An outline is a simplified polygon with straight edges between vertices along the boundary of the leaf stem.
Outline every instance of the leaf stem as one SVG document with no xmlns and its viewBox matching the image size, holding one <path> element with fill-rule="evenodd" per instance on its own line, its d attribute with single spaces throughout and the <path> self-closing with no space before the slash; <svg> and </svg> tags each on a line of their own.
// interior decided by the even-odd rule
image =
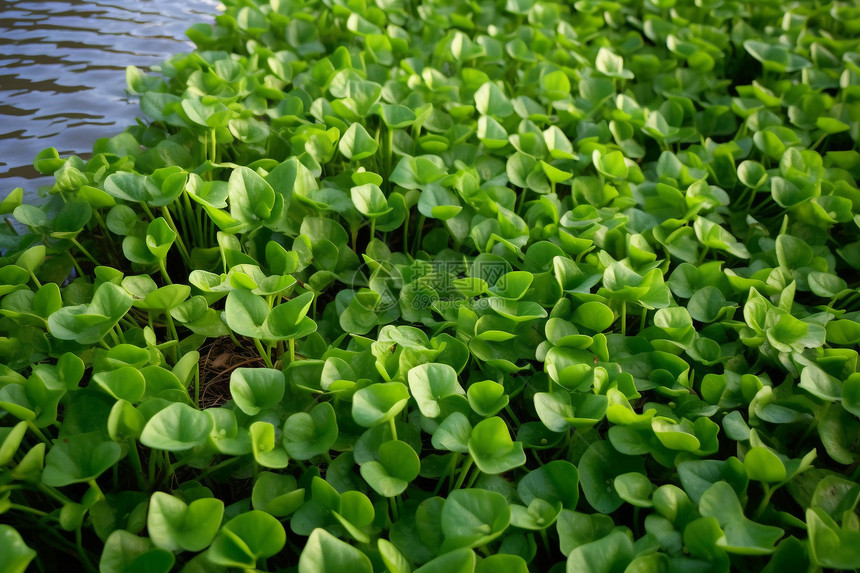
<svg viewBox="0 0 860 573">
<path fill-rule="evenodd" d="M 96 573 L 97 570 L 92 563 L 83 546 L 82 537 L 82 528 L 78 527 L 75 532 L 75 544 L 77 548 L 78 552 L 82 559 L 85 567 L 89 572 Z"/>
<path fill-rule="evenodd" d="M 477 468 L 477 467 L 473 469 L 472 474 L 466 486 L 466 489 L 472 488 L 475 483 L 482 472 Z"/>
<path fill-rule="evenodd" d="M 164 259 L 159 259 L 158 264 L 159 270 L 166 284 L 169 285 L 173 284 L 167 272 Z"/>
<path fill-rule="evenodd" d="M 28 427 L 39 439 L 43 441 L 46 445 L 51 446 L 52 444 L 51 442 L 32 421 L 27 421 Z"/>
<path fill-rule="evenodd" d="M 182 238 L 182 233 L 180 233 L 168 209 L 164 206 L 162 206 L 161 211 L 167 224 L 176 235 L 175 242 L 188 269 L 191 269 L 190 257 Z"/>
<path fill-rule="evenodd" d="M 392 435 L 392 439 L 394 440 L 398 440 L 397 436 L 396 423 L 393 417 L 388 419 L 389 425 Z"/>
<path fill-rule="evenodd" d="M 152 450 L 150 453 L 148 465 L 148 480 L 151 486 L 155 484 L 155 480 L 157 467 L 156 468 L 157 463 L 156 459 L 157 459 L 156 451 Z"/>
<path fill-rule="evenodd" d="M 22 505 L 14 503 L 10 503 L 6 508 L 10 510 L 15 510 L 36 515 L 40 517 L 50 517 L 49 513 L 27 506 Z"/>
<path fill-rule="evenodd" d="M 418 217 L 416 228 L 415 231 L 415 236 L 413 246 L 413 255 L 420 249 L 424 223 L 425 223 L 425 217 L 423 214 Z"/>
<path fill-rule="evenodd" d="M 59 492 L 54 488 L 40 483 L 38 487 L 41 492 L 51 497 L 60 503 L 64 505 L 73 502 L 69 498 Z"/>
<path fill-rule="evenodd" d="M 774 492 L 779 488 L 779 485 L 772 487 L 765 483 L 763 484 L 764 492 L 763 497 L 761 501 L 754 512 L 752 520 L 757 520 L 766 509 Z"/>
<path fill-rule="evenodd" d="M 463 465 L 460 472 L 458 479 L 454 485 L 453 489 L 458 489 L 462 486 L 468 472 L 474 462 L 474 460 L 470 454 L 467 454 L 466 460 Z"/>
<path fill-rule="evenodd" d="M 210 474 L 215 472 L 241 459 L 240 457 L 231 457 L 226 460 L 222 461 L 215 465 L 209 468 L 200 474 L 196 479 L 201 480 L 206 477 Z"/>
<path fill-rule="evenodd" d="M 74 257 L 69 250 L 66 250 L 66 253 L 71 260 L 74 268 L 79 277 L 81 277 L 85 276 L 82 269 L 81 268 Z"/>
<path fill-rule="evenodd" d="M 87 249 L 83 247 L 80 242 L 78 242 L 76 238 L 72 237 L 70 240 L 95 266 L 101 266 L 99 262 L 91 255 Z"/>
<path fill-rule="evenodd" d="M 136 441 L 132 438 L 129 442 L 129 452 L 128 457 L 134 471 L 139 490 L 144 491 L 148 490 L 144 476 Z"/>
<path fill-rule="evenodd" d="M 268 368 L 273 368 L 273 364 L 270 356 L 265 350 L 260 340 L 253 338 L 253 342 L 258 351 L 266 364 Z"/>
<path fill-rule="evenodd" d="M 399 514 L 396 499 L 397 495 L 389 498 L 389 504 L 391 509 L 392 515 L 392 521 L 396 521 L 399 520 Z"/>
<path fill-rule="evenodd" d="M 99 487 L 95 478 L 88 480 L 88 485 L 97 492 L 99 500 L 104 499 L 105 499 L 105 497 L 100 487 Z"/>
<path fill-rule="evenodd" d="M 622 336 L 626 336 L 626 305 L 627 305 L 626 301 L 622 301 L 621 320 L 621 332 Z"/>
</svg>

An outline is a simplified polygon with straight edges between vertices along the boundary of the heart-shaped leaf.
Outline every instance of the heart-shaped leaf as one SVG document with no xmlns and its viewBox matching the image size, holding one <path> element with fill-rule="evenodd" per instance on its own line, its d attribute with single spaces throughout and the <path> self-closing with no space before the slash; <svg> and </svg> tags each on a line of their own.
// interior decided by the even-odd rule
<svg viewBox="0 0 860 573">
<path fill-rule="evenodd" d="M 223 501 L 212 498 L 202 498 L 187 504 L 178 498 L 162 492 L 155 492 L 150 499 L 147 518 L 147 530 L 154 544 L 159 547 L 168 551 L 202 551 L 211 543 L 220 527 L 224 511 Z"/>
</svg>

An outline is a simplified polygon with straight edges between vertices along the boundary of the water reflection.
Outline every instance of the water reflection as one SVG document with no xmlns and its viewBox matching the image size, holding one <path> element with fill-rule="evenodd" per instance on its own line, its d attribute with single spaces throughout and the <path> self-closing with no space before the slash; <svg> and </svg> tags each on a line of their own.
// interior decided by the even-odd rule
<svg viewBox="0 0 860 573">
<path fill-rule="evenodd" d="M 215 0 L 100 0 L 26 1 L 0 0 L 0 199 L 15 187 L 23 187 L 27 196 L 34 197 L 40 185 L 48 184 L 52 178 L 39 177 L 32 167 L 33 156 L 46 147 L 56 147 L 62 156 L 88 153 L 96 139 L 115 135 L 134 121 L 138 113 L 138 103 L 130 100 L 125 91 L 125 66 L 134 65 L 145 69 L 176 53 L 189 51 L 193 47 L 183 32 L 195 22 L 212 22 L 219 2 Z"/>
</svg>

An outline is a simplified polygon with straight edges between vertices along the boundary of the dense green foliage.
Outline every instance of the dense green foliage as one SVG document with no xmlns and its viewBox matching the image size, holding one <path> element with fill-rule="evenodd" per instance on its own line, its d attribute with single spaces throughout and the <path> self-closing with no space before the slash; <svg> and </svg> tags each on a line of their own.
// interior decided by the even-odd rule
<svg viewBox="0 0 860 573">
<path fill-rule="evenodd" d="M 153 76 L 130 68 L 126 79 L 148 119 L 96 145 L 89 160 L 42 151 L 34 166 L 56 178 L 41 206 L 25 205 L 16 189 L 0 205 L 19 222 L 0 235 L 0 572 L 67 570 L 70 558 L 88 570 L 205 573 L 235 569 L 312 573 L 782 571 L 860 568 L 860 368 L 860 188 L 860 10 L 850 3 L 812 1 L 538 0 L 231 0 L 215 27 L 197 24 L 187 31 L 199 50 L 167 60 Z M 208 360 L 216 346 L 239 361 Z"/>
</svg>

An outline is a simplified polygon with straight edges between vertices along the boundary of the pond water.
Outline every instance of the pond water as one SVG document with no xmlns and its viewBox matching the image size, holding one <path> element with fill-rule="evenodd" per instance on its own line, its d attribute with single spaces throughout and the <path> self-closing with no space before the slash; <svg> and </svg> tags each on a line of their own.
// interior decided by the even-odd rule
<svg viewBox="0 0 860 573">
<path fill-rule="evenodd" d="M 33 156 L 46 147 L 56 147 L 62 157 L 90 152 L 96 139 L 115 135 L 134 122 L 139 113 L 137 100 L 129 97 L 125 90 L 125 67 L 132 64 L 145 70 L 176 53 L 191 51 L 194 47 L 185 35 L 185 30 L 196 22 L 213 22 L 218 10 L 219 0 L 0 0 L 0 200 L 15 187 L 23 187 L 28 198 L 36 197 L 39 186 L 51 183 L 52 177 L 41 177 L 32 167 Z"/>
</svg>

